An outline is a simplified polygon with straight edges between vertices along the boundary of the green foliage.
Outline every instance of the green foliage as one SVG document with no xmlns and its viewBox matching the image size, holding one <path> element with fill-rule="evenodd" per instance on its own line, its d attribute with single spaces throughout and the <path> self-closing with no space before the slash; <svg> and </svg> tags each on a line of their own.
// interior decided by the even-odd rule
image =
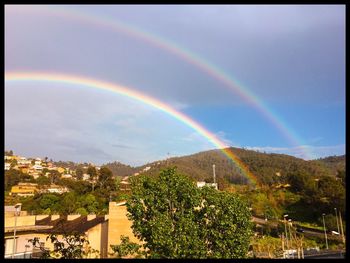
<svg viewBox="0 0 350 263">
<path fill-rule="evenodd" d="M 128 257 L 139 258 L 143 257 L 144 253 L 140 250 L 142 246 L 136 243 L 130 241 L 129 237 L 121 235 L 121 244 L 117 245 L 110 245 L 114 253 L 117 258 L 126 258 Z"/>
<path fill-rule="evenodd" d="M 97 171 L 95 167 L 91 166 L 89 166 L 87 170 L 87 174 L 91 175 L 90 176 L 90 178 L 91 180 L 96 178 L 97 174 Z"/>
<path fill-rule="evenodd" d="M 28 240 L 35 248 L 39 248 L 42 253 L 41 258 L 44 259 L 56 258 L 63 259 L 80 259 L 85 258 L 89 255 L 93 254 L 97 257 L 100 251 L 92 249 L 89 245 L 89 241 L 85 238 L 87 236 L 76 233 L 70 234 L 63 234 L 62 242 L 55 233 L 47 236 L 46 240 L 50 240 L 54 246 L 54 250 L 51 251 L 41 246 L 40 243 L 39 238 L 36 237 L 32 239 Z"/>
<path fill-rule="evenodd" d="M 47 194 L 43 195 L 39 203 L 41 208 L 45 210 L 45 209 L 50 208 L 52 212 L 53 211 L 59 211 L 60 203 L 60 198 L 58 195 L 54 194 Z"/>
<path fill-rule="evenodd" d="M 13 186 L 19 183 L 21 178 L 21 172 L 18 171 L 13 169 L 9 169 L 11 170 L 5 171 L 5 190 L 10 191 L 12 186 Z"/>
<path fill-rule="evenodd" d="M 108 163 L 105 165 L 104 166 L 110 169 L 112 172 L 114 176 L 125 176 L 135 174 L 133 173 L 137 172 L 137 168 L 131 167 L 130 165 L 126 165 L 119 162 L 111 162 L 113 163 Z"/>
<path fill-rule="evenodd" d="M 338 231 L 337 220 L 335 216 L 336 215 L 330 214 L 326 214 L 324 218 L 326 229 L 328 231 Z M 323 218 L 321 215 L 318 219 L 318 223 L 323 226 Z M 340 224 L 339 227 L 340 229 Z"/>
<path fill-rule="evenodd" d="M 81 214 L 79 215 L 85 216 L 89 214 L 87 210 L 85 208 L 81 207 L 80 207 L 74 211 L 78 214 Z"/>
<path fill-rule="evenodd" d="M 60 181 L 61 174 L 59 172 L 55 170 L 51 170 L 49 176 L 50 182 L 53 184 L 58 184 Z"/>
<path fill-rule="evenodd" d="M 36 179 L 36 182 L 39 186 L 50 185 L 50 179 L 47 177 L 42 175 L 40 176 Z"/>
<path fill-rule="evenodd" d="M 78 180 L 82 180 L 83 179 L 83 175 L 84 173 L 82 168 L 77 168 L 76 171 L 76 179 Z"/>
<path fill-rule="evenodd" d="M 137 237 L 145 242 L 144 247 L 149 253 L 149 258 L 246 258 L 251 233 L 250 213 L 248 207 L 238 196 L 212 189 L 207 187 L 200 189 L 186 176 L 177 173 L 173 167 L 162 171 L 158 177 L 139 176 L 132 180 L 132 195 L 127 203 L 129 217 L 133 222 L 132 228 Z"/>
<path fill-rule="evenodd" d="M 117 190 L 116 189 L 115 180 L 114 180 L 112 172 L 106 167 L 101 167 L 100 171 L 99 172 L 99 176 L 98 180 L 99 186 L 102 191 L 106 191 L 108 192 Z"/>
</svg>

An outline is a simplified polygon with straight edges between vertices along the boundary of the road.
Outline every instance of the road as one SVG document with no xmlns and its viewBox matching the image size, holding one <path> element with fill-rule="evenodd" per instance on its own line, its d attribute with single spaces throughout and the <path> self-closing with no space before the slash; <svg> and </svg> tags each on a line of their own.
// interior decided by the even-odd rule
<svg viewBox="0 0 350 263">
<path fill-rule="evenodd" d="M 304 258 L 313 258 L 317 259 L 326 258 L 345 258 L 345 252 L 343 251 L 328 251 L 330 252 L 316 254 L 310 255 L 304 255 Z"/>
<path fill-rule="evenodd" d="M 304 232 L 302 233 L 306 236 L 312 236 L 320 238 L 324 238 L 324 233 L 321 231 L 314 231 L 307 229 L 303 228 Z M 270 223 L 272 227 L 277 227 L 277 222 L 275 221 L 264 221 L 266 220 L 261 218 L 255 217 L 253 215 L 252 220 L 254 222 L 263 225 Z M 330 240 L 336 240 L 341 242 L 342 240 L 341 236 L 333 235 L 327 233 L 327 239 Z M 283 220 L 280 220 L 281 223 L 283 223 Z"/>
</svg>

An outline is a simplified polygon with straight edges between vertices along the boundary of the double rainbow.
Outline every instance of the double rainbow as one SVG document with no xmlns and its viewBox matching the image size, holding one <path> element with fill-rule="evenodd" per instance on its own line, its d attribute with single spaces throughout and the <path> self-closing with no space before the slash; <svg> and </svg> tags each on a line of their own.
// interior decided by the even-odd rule
<svg viewBox="0 0 350 263">
<path fill-rule="evenodd" d="M 248 168 L 229 148 L 212 133 L 189 117 L 158 100 L 142 93 L 128 88 L 126 87 L 90 78 L 83 77 L 64 74 L 25 72 L 5 72 L 5 82 L 17 82 L 21 81 L 24 82 L 33 81 L 68 84 L 72 86 L 82 86 L 94 89 L 104 90 L 119 94 L 133 99 L 158 109 L 191 128 L 200 134 L 220 150 L 239 167 L 243 175 L 254 185 L 258 183 L 257 178 L 250 172 Z"/>
<path fill-rule="evenodd" d="M 100 27 L 107 30 L 116 31 L 137 39 L 143 42 L 168 52 L 187 62 L 223 84 L 226 88 L 238 95 L 246 102 L 252 106 L 272 124 L 276 127 L 292 146 L 299 146 L 304 144 L 303 141 L 283 120 L 273 109 L 269 107 L 259 98 L 236 80 L 235 80 L 222 69 L 206 60 L 202 57 L 187 49 L 154 34 L 150 33 L 117 20 L 115 17 L 102 16 L 98 16 L 71 9 L 64 6 L 25 6 L 25 8 L 16 7 L 18 11 L 40 12 L 41 15 L 46 15 L 63 17 L 72 20 Z M 312 159 L 312 154 L 307 148 L 303 147 L 303 157 L 307 159 Z"/>
</svg>

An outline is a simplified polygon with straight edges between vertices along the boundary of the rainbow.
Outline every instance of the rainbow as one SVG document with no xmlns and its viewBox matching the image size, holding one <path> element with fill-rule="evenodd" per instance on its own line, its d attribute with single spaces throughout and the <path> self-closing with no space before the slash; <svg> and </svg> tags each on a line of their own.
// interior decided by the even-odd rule
<svg viewBox="0 0 350 263">
<path fill-rule="evenodd" d="M 98 26 L 125 34 L 129 36 L 140 40 L 151 45 L 171 53 L 190 64 L 191 64 L 208 75 L 222 83 L 228 89 L 241 97 L 246 102 L 252 106 L 280 131 L 283 136 L 287 139 L 292 146 L 297 146 L 304 145 L 303 141 L 297 135 L 292 128 L 287 125 L 279 115 L 270 108 L 260 99 L 240 83 L 232 78 L 222 69 L 187 49 L 169 41 L 161 37 L 144 31 L 122 22 L 118 21 L 113 17 L 103 16 L 97 16 L 79 11 L 60 6 L 26 6 L 25 10 L 22 7 L 22 11 L 40 11 L 41 8 L 45 13 L 40 14 L 48 14 L 63 17 L 83 23 L 88 23 L 92 25 Z M 312 153 L 306 150 L 308 149 L 304 147 L 304 158 L 311 159 L 313 158 Z"/>
<path fill-rule="evenodd" d="M 64 74 L 25 72 L 5 72 L 5 82 L 32 81 L 61 83 L 86 87 L 113 92 L 136 100 L 153 107 L 171 116 L 177 120 L 183 123 L 197 132 L 207 139 L 211 143 L 220 150 L 239 167 L 244 176 L 254 185 L 257 185 L 258 181 L 255 175 L 250 172 L 248 168 L 229 148 L 212 133 L 207 130 L 198 123 L 184 114 L 156 99 L 148 96 L 140 92 L 118 85 L 90 78 L 83 77 Z"/>
</svg>

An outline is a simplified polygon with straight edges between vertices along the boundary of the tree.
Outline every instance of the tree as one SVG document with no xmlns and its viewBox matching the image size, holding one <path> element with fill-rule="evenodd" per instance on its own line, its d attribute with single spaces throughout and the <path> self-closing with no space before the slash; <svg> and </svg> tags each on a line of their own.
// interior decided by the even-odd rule
<svg viewBox="0 0 350 263">
<path fill-rule="evenodd" d="M 129 240 L 129 237 L 125 236 L 121 236 L 121 244 L 117 245 L 110 245 L 113 251 L 117 258 L 126 258 L 131 257 L 140 258 L 145 253 L 142 253 L 140 249 L 141 249 L 142 246 Z"/>
<path fill-rule="evenodd" d="M 64 234 L 61 242 L 56 234 L 51 234 L 47 236 L 46 240 L 50 239 L 51 243 L 53 243 L 54 250 L 52 251 L 49 250 L 40 245 L 40 240 L 36 237 L 32 239 L 28 240 L 28 242 L 32 243 L 33 247 L 40 249 L 42 253 L 40 258 L 43 259 L 57 258 L 64 259 L 78 259 L 85 258 L 89 255 L 95 255 L 96 258 L 99 254 L 99 251 L 91 248 L 89 245 L 89 241 L 87 240 L 86 236 L 78 233 L 74 233 L 70 234 Z"/>
<path fill-rule="evenodd" d="M 129 213 L 129 218 L 133 221 L 132 228 L 135 235 L 144 242 L 144 248 L 150 258 L 242 258 L 246 257 L 252 232 L 251 217 L 247 204 L 236 195 L 218 191 L 210 187 L 199 188 L 186 176 L 177 173 L 175 167 L 161 171 L 158 177 L 141 176 L 132 178 L 132 194 L 127 203 L 127 209 Z"/>
<path fill-rule="evenodd" d="M 90 176 L 90 180 L 96 179 L 97 173 L 97 171 L 95 167 L 91 166 L 89 166 L 87 170 L 87 174 L 91 175 Z"/>
<path fill-rule="evenodd" d="M 99 174 L 98 181 L 99 191 L 98 191 L 101 196 L 107 199 L 109 199 L 111 195 L 113 195 L 117 188 L 116 185 L 115 180 L 111 171 L 111 170 L 106 167 L 101 167 Z"/>
<path fill-rule="evenodd" d="M 81 168 L 77 168 L 76 173 L 76 179 L 78 180 L 82 180 L 83 178 L 83 170 Z"/>
<path fill-rule="evenodd" d="M 50 211 L 57 212 L 59 212 L 60 204 L 60 197 L 54 194 L 44 194 L 41 199 L 39 203 L 41 208 L 45 210 L 45 209 L 50 208 Z"/>
<path fill-rule="evenodd" d="M 54 170 L 51 170 L 50 173 L 49 178 L 51 183 L 54 184 L 58 183 L 60 179 L 61 175 L 58 171 Z"/>
<path fill-rule="evenodd" d="M 40 176 L 36 179 L 36 183 L 39 183 L 37 184 L 41 186 L 45 185 L 49 185 L 50 183 L 50 179 L 47 177 L 42 175 Z"/>
<path fill-rule="evenodd" d="M 11 170 L 5 171 L 5 190 L 7 191 L 11 190 L 11 187 L 19 183 L 21 178 L 21 172 L 18 171 L 13 169 L 9 169 Z"/>
</svg>

